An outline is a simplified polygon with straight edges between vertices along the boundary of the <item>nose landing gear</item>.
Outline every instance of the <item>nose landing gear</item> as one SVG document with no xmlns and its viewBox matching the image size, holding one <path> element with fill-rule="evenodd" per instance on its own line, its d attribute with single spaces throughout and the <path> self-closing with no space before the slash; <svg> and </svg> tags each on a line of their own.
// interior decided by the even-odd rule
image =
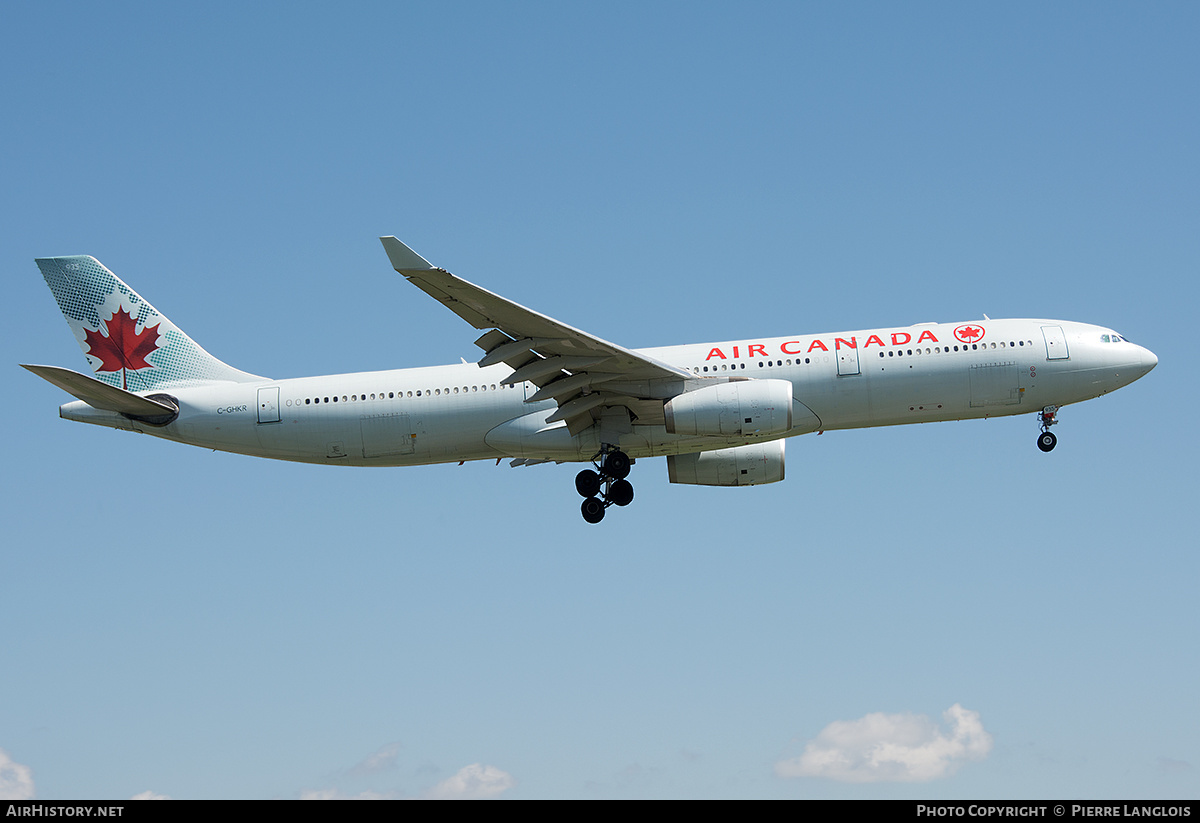
<svg viewBox="0 0 1200 823">
<path fill-rule="evenodd" d="M 604 517 L 606 509 L 612 505 L 625 506 L 632 502 L 634 495 L 633 485 L 626 479 L 630 471 L 632 461 L 625 453 L 617 449 L 606 448 L 593 460 L 596 470 L 585 469 L 577 474 L 575 482 L 577 492 L 585 498 L 581 506 L 582 517 L 589 523 L 599 523 Z"/>
<path fill-rule="evenodd" d="M 1045 406 L 1039 414 L 1039 422 L 1041 429 L 1041 433 L 1038 438 L 1038 448 L 1044 452 L 1049 452 L 1053 450 L 1057 443 L 1057 437 L 1050 431 L 1050 427 L 1054 425 L 1058 422 L 1056 416 L 1059 406 Z"/>
</svg>

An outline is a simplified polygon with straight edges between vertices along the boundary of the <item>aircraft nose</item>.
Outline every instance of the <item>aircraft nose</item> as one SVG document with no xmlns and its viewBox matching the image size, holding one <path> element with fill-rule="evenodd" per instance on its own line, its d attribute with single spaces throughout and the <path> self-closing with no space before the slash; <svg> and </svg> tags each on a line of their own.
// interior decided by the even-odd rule
<svg viewBox="0 0 1200 823">
<path fill-rule="evenodd" d="M 1140 362 L 1143 375 L 1147 373 L 1156 367 L 1158 363 L 1158 358 L 1154 353 L 1144 347 L 1140 347 Z"/>
</svg>

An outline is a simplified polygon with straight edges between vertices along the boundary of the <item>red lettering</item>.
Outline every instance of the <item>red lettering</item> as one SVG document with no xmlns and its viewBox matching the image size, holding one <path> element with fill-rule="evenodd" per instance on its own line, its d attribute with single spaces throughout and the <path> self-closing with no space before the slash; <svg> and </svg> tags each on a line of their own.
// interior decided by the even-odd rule
<svg viewBox="0 0 1200 823">
<path fill-rule="evenodd" d="M 801 350 L 792 351 L 787 347 L 794 345 L 798 347 L 800 346 L 799 341 L 788 341 L 781 345 L 781 351 L 786 354 L 800 354 Z"/>
<path fill-rule="evenodd" d="M 917 342 L 919 343 L 923 341 L 928 340 L 937 343 L 939 342 L 937 338 L 933 335 L 931 331 L 925 329 L 920 336 Z"/>
<path fill-rule="evenodd" d="M 718 348 L 713 348 L 710 352 L 706 358 L 706 361 L 712 359 L 713 357 L 717 357 L 723 360 L 727 359 L 725 354 Z"/>
<path fill-rule="evenodd" d="M 849 348 L 857 348 L 856 337 L 852 336 L 849 341 L 839 338 L 835 338 L 835 349 L 839 349 L 843 343 Z"/>
<path fill-rule="evenodd" d="M 876 335 L 872 334 L 867 340 L 864 344 L 864 349 L 872 344 L 872 342 L 880 346 L 884 345 L 883 341 Z"/>
<path fill-rule="evenodd" d="M 733 357 L 738 359 L 739 355 L 739 347 L 734 345 L 733 350 Z"/>
<path fill-rule="evenodd" d="M 906 332 L 901 332 L 891 334 L 891 340 L 893 345 L 905 345 L 911 341 L 911 335 Z M 903 339 L 898 339 L 903 335 Z"/>
<path fill-rule="evenodd" d="M 828 349 L 823 342 L 816 338 L 810 345 L 807 352 L 812 352 L 814 349 L 819 348 L 824 351 L 828 352 Z"/>
<path fill-rule="evenodd" d="M 757 355 L 766 356 L 764 345 L 760 344 L 751 344 L 748 348 L 748 357 L 753 357 Z"/>
</svg>

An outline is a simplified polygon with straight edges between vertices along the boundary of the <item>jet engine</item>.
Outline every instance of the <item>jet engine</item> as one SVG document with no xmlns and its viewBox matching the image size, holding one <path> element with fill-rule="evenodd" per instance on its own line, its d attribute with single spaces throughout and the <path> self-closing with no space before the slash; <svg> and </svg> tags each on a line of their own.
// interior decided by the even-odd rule
<svg viewBox="0 0 1200 823">
<path fill-rule="evenodd" d="M 670 483 L 716 486 L 742 486 L 766 484 L 784 480 L 784 468 L 785 440 L 779 440 L 707 452 L 667 456 L 667 463 Z"/>
<path fill-rule="evenodd" d="M 789 381 L 776 379 L 742 380 L 719 384 L 688 392 L 675 397 L 664 405 L 664 410 L 667 433 L 686 435 L 744 436 L 782 434 L 792 429 L 792 385 Z"/>
</svg>

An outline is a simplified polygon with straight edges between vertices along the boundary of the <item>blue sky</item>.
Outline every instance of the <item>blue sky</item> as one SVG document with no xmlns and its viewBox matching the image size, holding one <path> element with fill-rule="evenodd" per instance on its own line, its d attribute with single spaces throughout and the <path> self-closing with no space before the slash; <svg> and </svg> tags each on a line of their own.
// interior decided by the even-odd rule
<svg viewBox="0 0 1200 823">
<path fill-rule="evenodd" d="M 0 163 L 0 256 L 15 301 L 2 328 L 9 362 L 0 617 L 0 794 L 43 798 L 208 797 L 1198 797 L 1200 790 L 1196 503 L 1195 369 L 1187 366 L 1199 288 L 1200 13 L 1193 4 L 436 4 L 151 5 L 10 4 L 0 34 L 4 163 Z M 32 260 L 38 256 L 92 253 L 220 359 L 272 377 L 429 365 L 476 358 L 475 331 L 392 272 L 376 237 L 395 233 L 436 264 L 570 324 L 631 347 L 994 317 L 1052 317 L 1109 325 L 1159 354 L 1158 369 L 1121 393 L 1063 410 L 1056 452 L 1039 453 L 1033 417 L 832 433 L 790 441 L 785 482 L 747 490 L 670 486 L 661 460 L 635 466 L 636 503 L 594 529 L 580 521 L 571 467 L 474 465 L 359 471 L 258 461 L 58 420 L 63 394 L 16 363 L 85 364 Z M 860 765 L 864 742 L 907 744 L 918 767 L 896 775 Z M 821 752 L 860 764 L 843 774 L 806 767 Z"/>
</svg>

